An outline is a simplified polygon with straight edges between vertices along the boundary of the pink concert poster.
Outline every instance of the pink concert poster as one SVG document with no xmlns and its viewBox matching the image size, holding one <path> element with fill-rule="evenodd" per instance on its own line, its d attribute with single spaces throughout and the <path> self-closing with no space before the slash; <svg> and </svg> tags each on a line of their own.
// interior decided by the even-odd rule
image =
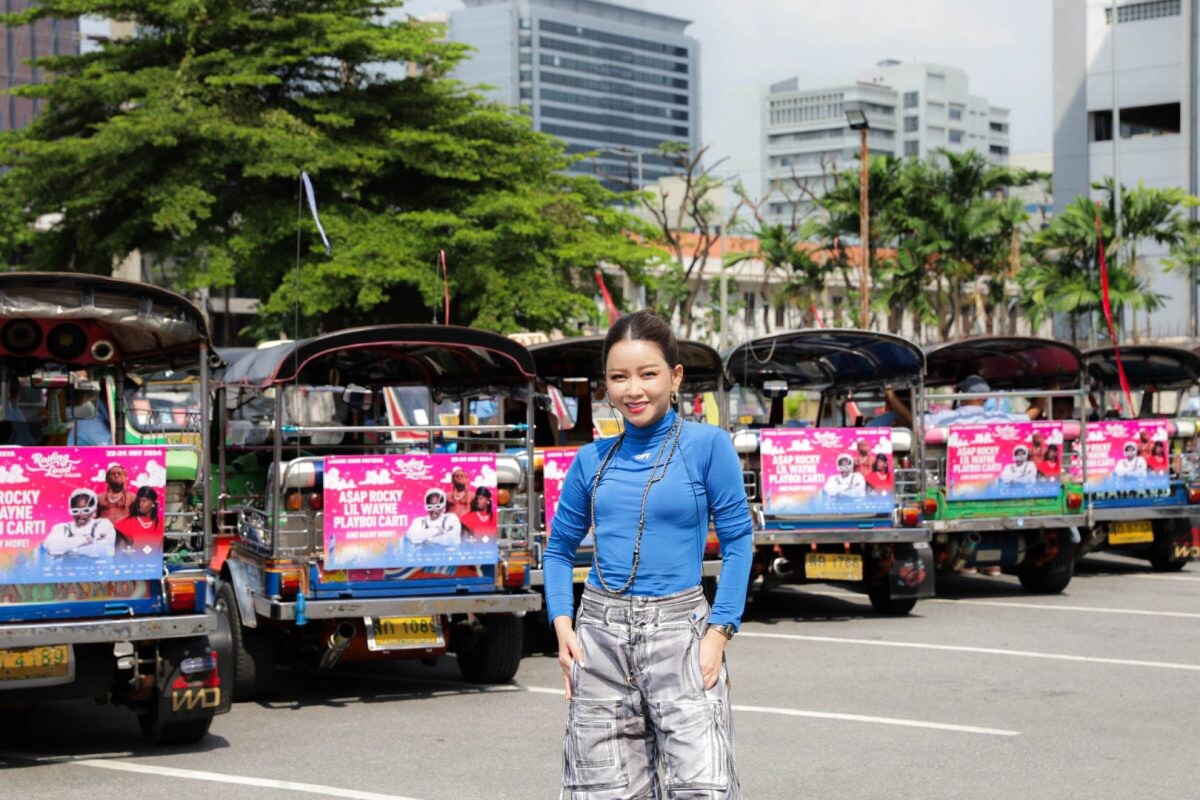
<svg viewBox="0 0 1200 800">
<path fill-rule="evenodd" d="M 1000 422 L 951 425 L 947 445 L 947 480 L 948 500 L 1030 499 L 1057 496 L 1061 487 L 1064 459 L 1064 434 L 1062 421 Z"/>
<path fill-rule="evenodd" d="M 846 514 L 873 515 L 891 513 L 894 507 L 894 468 L 890 428 L 799 428 L 795 429 L 768 429 L 761 432 L 762 477 L 765 513 L 769 515 L 816 514 Z"/>
</svg>

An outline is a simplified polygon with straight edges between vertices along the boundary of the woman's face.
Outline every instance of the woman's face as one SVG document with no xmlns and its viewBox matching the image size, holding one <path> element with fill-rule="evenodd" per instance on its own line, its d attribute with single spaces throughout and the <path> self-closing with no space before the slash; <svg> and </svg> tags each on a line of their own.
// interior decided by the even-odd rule
<svg viewBox="0 0 1200 800">
<path fill-rule="evenodd" d="M 886 457 L 882 455 L 878 455 L 875 459 L 873 466 L 874 471 L 884 473 L 888 471 L 888 466 Z"/>
<path fill-rule="evenodd" d="M 143 496 L 137 499 L 136 509 L 139 516 L 150 516 L 154 503 L 153 499 L 148 496 Z"/>
<path fill-rule="evenodd" d="M 606 387 L 609 399 L 628 423 L 640 427 L 650 426 L 662 419 L 671 406 L 670 394 L 678 389 L 683 377 L 682 365 L 669 366 L 658 344 L 644 340 L 622 340 L 609 349 L 606 366 Z"/>
<path fill-rule="evenodd" d="M 473 509 L 479 512 L 486 513 L 490 512 L 490 508 L 491 504 L 490 499 L 483 495 L 476 495 L 473 500 Z"/>
</svg>

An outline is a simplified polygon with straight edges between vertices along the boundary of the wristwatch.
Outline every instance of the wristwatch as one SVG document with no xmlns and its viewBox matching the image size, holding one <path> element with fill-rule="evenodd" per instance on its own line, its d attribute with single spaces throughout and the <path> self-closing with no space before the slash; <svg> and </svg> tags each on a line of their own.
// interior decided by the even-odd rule
<svg viewBox="0 0 1200 800">
<path fill-rule="evenodd" d="M 706 630 L 715 630 L 728 640 L 732 639 L 736 632 L 736 628 L 730 624 L 709 624 Z"/>
</svg>

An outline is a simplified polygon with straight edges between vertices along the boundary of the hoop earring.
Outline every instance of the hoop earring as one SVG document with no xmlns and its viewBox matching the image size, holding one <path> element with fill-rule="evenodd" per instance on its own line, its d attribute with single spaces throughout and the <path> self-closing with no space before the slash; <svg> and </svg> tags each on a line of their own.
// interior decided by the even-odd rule
<svg viewBox="0 0 1200 800">
<path fill-rule="evenodd" d="M 671 400 L 672 405 L 677 405 L 679 402 L 679 395 L 676 390 L 672 390 L 670 397 L 670 402 Z"/>
</svg>

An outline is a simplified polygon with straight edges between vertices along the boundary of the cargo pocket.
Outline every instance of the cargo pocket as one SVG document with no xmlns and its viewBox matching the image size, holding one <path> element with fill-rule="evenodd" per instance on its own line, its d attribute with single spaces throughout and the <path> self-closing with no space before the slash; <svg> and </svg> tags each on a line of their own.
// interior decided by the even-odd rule
<svg viewBox="0 0 1200 800">
<path fill-rule="evenodd" d="M 569 707 L 567 732 L 565 742 L 563 786 L 573 790 L 595 790 L 620 788 L 628 785 L 628 774 L 623 752 L 618 741 L 620 730 L 619 720 L 621 701 L 572 700 Z"/>
<path fill-rule="evenodd" d="M 729 759 L 725 736 L 721 728 L 724 715 L 722 701 L 713 699 L 694 700 L 659 703 L 667 789 L 671 791 L 698 789 L 728 791 L 730 784 Z"/>
</svg>

